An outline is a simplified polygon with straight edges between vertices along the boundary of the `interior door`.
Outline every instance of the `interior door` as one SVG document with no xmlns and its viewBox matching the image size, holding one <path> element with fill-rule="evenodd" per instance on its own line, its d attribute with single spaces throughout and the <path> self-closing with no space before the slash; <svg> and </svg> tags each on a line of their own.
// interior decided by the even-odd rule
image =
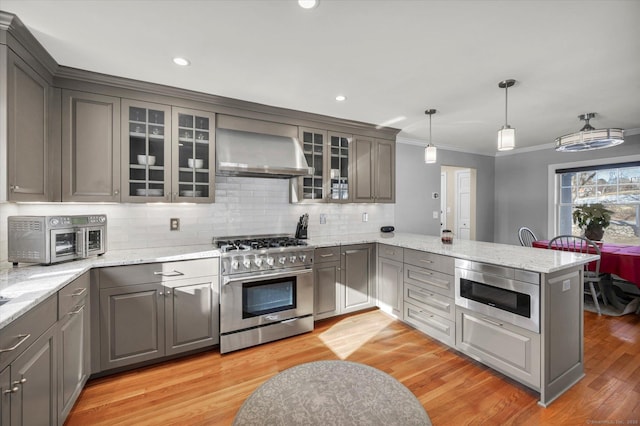
<svg viewBox="0 0 640 426">
<path fill-rule="evenodd" d="M 456 233 L 457 238 L 466 240 L 470 239 L 471 231 L 471 196 L 470 173 L 469 169 L 456 171 Z"/>
</svg>

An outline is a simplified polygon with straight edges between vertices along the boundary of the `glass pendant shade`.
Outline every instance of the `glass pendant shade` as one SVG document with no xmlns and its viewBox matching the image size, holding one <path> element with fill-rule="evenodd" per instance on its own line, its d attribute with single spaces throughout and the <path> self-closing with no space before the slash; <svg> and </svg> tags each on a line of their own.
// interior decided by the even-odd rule
<svg viewBox="0 0 640 426">
<path fill-rule="evenodd" d="M 515 129 L 507 126 L 504 126 L 498 133 L 498 138 L 497 143 L 499 151 L 505 151 L 514 149 L 515 145 Z"/>
<path fill-rule="evenodd" d="M 437 157 L 437 149 L 436 147 L 432 145 L 428 145 L 425 149 L 424 156 L 424 160 L 426 164 L 431 164 L 436 163 Z"/>
<path fill-rule="evenodd" d="M 508 104 L 508 88 L 514 86 L 516 82 L 514 79 L 508 79 L 498 83 L 498 87 L 505 89 L 505 123 L 503 127 L 499 130 L 498 134 L 497 143 L 497 147 L 498 151 L 505 151 L 514 149 L 515 145 L 515 129 L 510 127 L 507 120 Z"/>
</svg>

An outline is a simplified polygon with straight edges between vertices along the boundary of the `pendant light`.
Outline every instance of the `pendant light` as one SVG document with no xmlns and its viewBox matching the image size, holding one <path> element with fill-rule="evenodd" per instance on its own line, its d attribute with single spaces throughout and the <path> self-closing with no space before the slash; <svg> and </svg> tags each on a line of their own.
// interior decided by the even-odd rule
<svg viewBox="0 0 640 426">
<path fill-rule="evenodd" d="M 499 151 L 504 151 L 513 149 L 515 146 L 515 129 L 509 126 L 507 120 L 508 94 L 508 88 L 513 86 L 517 82 L 513 79 L 508 79 L 498 83 L 498 88 L 505 88 L 505 123 L 503 127 L 499 130 L 498 134 L 498 138 L 497 142 Z"/>
<path fill-rule="evenodd" d="M 592 150 L 610 147 L 624 143 L 624 130 L 616 128 L 600 129 L 596 129 L 590 125 L 589 120 L 595 117 L 597 113 L 586 113 L 578 116 L 580 120 L 585 121 L 583 128 L 578 132 L 562 136 L 555 139 L 556 151 L 573 152 Z"/>
<path fill-rule="evenodd" d="M 436 113 L 436 109 L 428 109 L 424 112 L 429 116 L 429 138 L 428 143 L 425 149 L 424 160 L 426 164 L 431 164 L 436 163 L 437 155 L 437 148 L 431 144 L 432 139 L 431 138 L 431 116 Z"/>
</svg>

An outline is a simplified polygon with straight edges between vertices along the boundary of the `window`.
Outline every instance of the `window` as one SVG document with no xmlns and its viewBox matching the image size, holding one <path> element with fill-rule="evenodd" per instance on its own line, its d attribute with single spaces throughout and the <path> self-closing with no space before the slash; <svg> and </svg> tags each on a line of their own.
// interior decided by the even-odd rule
<svg viewBox="0 0 640 426">
<path fill-rule="evenodd" d="M 572 221 L 572 213 L 574 205 L 601 203 L 608 209 L 613 211 L 611 225 L 606 229 L 604 238 L 606 242 L 640 245 L 640 162 L 599 165 L 556 170 L 559 196 L 557 205 L 557 229 L 559 234 L 567 234 L 580 235 L 581 231 Z"/>
</svg>

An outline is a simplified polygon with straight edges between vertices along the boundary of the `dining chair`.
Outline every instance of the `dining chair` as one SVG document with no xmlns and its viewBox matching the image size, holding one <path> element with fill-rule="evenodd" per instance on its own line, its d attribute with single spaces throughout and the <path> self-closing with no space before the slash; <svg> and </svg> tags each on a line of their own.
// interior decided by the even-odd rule
<svg viewBox="0 0 640 426">
<path fill-rule="evenodd" d="M 532 242 L 537 241 L 537 237 L 535 235 L 532 230 L 527 227 L 521 227 L 518 232 L 518 237 L 521 245 L 523 246 L 532 247 Z"/>
<path fill-rule="evenodd" d="M 600 248 L 593 241 L 583 237 L 568 235 L 561 235 L 555 237 L 549 241 L 548 248 L 558 250 L 601 255 Z M 584 270 L 583 277 L 585 285 L 584 292 L 591 295 L 597 311 L 598 315 L 602 315 L 598 299 L 598 295 L 602 296 L 604 305 L 607 305 L 607 300 L 602 288 L 601 281 L 602 276 L 600 273 L 600 259 L 584 265 Z M 598 287 L 599 292 L 596 292 L 596 284 Z M 588 290 L 586 285 L 588 282 Z"/>
</svg>

